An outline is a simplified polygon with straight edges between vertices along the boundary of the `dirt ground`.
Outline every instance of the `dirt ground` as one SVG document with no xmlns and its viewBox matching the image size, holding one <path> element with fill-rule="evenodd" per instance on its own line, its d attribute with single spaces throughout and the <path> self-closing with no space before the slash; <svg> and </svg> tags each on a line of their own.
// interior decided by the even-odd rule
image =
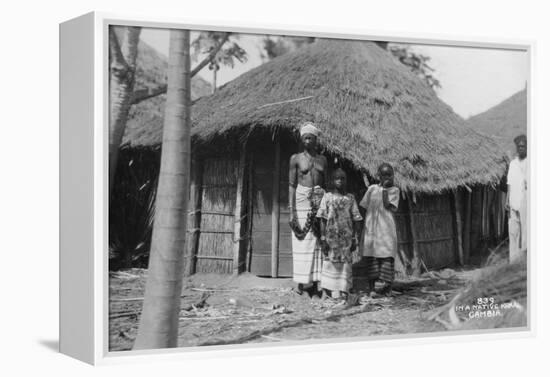
<svg viewBox="0 0 550 377">
<path fill-rule="evenodd" d="M 248 274 L 233 276 L 213 274 L 197 274 L 185 280 L 181 301 L 179 336 L 179 346 L 193 346 L 291 341 L 361 336 L 406 334 L 442 331 L 446 329 L 443 325 L 429 318 L 433 311 L 449 301 L 457 291 L 470 281 L 481 270 L 467 269 L 456 271 L 448 269 L 435 273 L 425 274 L 419 278 L 395 281 L 393 297 L 378 296 L 371 299 L 361 292 L 361 281 L 354 282 L 359 291 L 348 305 L 337 305 L 337 300 L 312 298 L 306 295 L 300 296 L 291 290 L 294 285 L 290 279 L 278 279 L 262 278 Z M 147 271 L 141 268 L 110 273 L 110 351 L 131 350 L 137 332 Z"/>
</svg>

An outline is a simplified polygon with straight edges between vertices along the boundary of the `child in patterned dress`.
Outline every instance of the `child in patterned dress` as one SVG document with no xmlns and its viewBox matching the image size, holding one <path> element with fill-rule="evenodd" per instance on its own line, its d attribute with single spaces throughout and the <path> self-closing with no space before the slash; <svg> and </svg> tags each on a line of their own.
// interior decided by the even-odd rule
<svg viewBox="0 0 550 377">
<path fill-rule="evenodd" d="M 397 234 L 394 213 L 397 209 L 399 204 L 399 189 L 394 186 L 394 174 L 393 167 L 387 163 L 382 163 L 378 169 L 380 183 L 370 186 L 359 205 L 366 209 L 363 238 L 361 243 L 362 255 L 366 257 L 367 275 L 369 286 L 369 294 L 372 298 L 375 294 L 375 283 L 377 279 L 385 283 L 381 293 L 387 296 L 391 296 L 391 289 L 394 278 L 394 262 L 397 252 Z"/>
<path fill-rule="evenodd" d="M 336 169 L 333 174 L 333 182 L 334 190 L 325 194 L 322 199 L 316 216 L 321 219 L 321 235 L 320 240 L 324 255 L 322 267 L 321 283 L 325 296 L 328 290 L 333 298 L 341 298 L 341 293 L 348 294 L 352 286 L 352 253 L 358 246 L 357 238 L 360 233 L 362 217 L 359 212 L 358 206 L 353 194 L 346 192 L 346 173 L 341 169 Z"/>
</svg>

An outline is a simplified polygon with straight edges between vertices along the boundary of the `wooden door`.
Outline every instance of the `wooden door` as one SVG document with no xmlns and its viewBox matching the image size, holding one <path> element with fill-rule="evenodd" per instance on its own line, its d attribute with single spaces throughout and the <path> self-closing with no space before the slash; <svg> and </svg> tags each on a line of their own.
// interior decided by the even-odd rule
<svg viewBox="0 0 550 377">
<path fill-rule="evenodd" d="M 271 144 L 267 144 L 261 149 L 255 149 L 252 156 L 253 160 L 252 187 L 253 192 L 252 207 L 251 257 L 250 262 L 250 272 L 259 276 L 271 276 L 271 254 L 272 232 L 272 214 L 273 184 L 274 148 Z"/>
<path fill-rule="evenodd" d="M 292 252 L 291 231 L 288 220 L 289 220 L 288 198 L 289 190 L 289 161 L 293 151 L 287 144 L 281 146 L 280 158 L 281 156 L 280 169 L 279 194 L 279 200 L 280 204 L 279 208 L 280 212 L 279 220 L 278 269 L 277 273 L 279 277 L 291 277 L 293 269 L 292 262 Z"/>
<path fill-rule="evenodd" d="M 276 142 L 262 144 L 261 148 L 256 148 L 253 152 L 252 175 L 252 181 L 253 198 L 251 247 L 250 272 L 259 276 L 282 277 L 292 277 L 292 259 L 291 236 L 288 220 L 289 216 L 288 207 L 288 169 L 292 146 L 279 145 L 280 151 L 276 151 Z M 273 239 L 273 230 L 278 233 L 277 239 Z M 280 160 L 276 164 L 276 154 Z M 274 221 L 278 221 L 278 226 L 274 226 Z"/>
</svg>

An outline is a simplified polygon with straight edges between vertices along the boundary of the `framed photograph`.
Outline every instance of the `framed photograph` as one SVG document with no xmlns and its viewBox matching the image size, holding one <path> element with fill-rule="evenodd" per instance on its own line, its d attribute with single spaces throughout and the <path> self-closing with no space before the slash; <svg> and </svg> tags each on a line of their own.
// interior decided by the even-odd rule
<svg viewBox="0 0 550 377">
<path fill-rule="evenodd" d="M 531 332 L 530 271 L 532 250 L 529 246 L 530 174 L 527 143 L 530 139 L 531 43 L 424 39 L 420 36 L 362 34 L 341 30 L 254 28 L 243 25 L 197 25 L 173 20 L 143 19 L 92 13 L 60 24 L 60 203 L 60 350 L 69 355 L 95 365 L 130 356 L 261 349 L 304 345 L 500 333 Z"/>
</svg>

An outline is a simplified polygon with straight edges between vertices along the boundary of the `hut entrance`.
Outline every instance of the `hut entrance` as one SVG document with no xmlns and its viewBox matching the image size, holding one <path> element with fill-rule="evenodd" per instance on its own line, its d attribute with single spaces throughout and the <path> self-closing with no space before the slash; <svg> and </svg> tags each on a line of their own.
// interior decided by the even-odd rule
<svg viewBox="0 0 550 377">
<path fill-rule="evenodd" d="M 251 240 L 250 272 L 258 276 L 281 277 L 292 277 L 292 259 L 291 232 L 288 222 L 289 215 L 288 204 L 288 173 L 290 156 L 298 149 L 295 142 L 285 140 L 272 142 L 257 143 L 258 147 L 251 150 L 253 163 L 251 178 L 252 182 L 252 204 L 253 210 Z"/>
</svg>

